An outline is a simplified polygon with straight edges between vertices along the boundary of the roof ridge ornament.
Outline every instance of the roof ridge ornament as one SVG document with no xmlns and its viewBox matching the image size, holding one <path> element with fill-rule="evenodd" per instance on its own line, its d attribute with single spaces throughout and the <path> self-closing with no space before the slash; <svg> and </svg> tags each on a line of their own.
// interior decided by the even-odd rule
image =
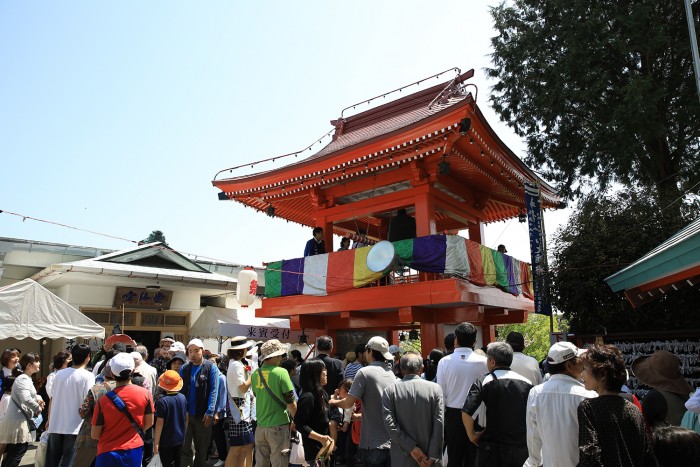
<svg viewBox="0 0 700 467">
<path fill-rule="evenodd" d="M 358 106 L 365 104 L 369 104 L 373 101 L 380 98 L 385 98 L 389 95 L 398 92 L 402 92 L 403 90 L 413 86 L 419 86 L 421 83 L 433 78 L 439 79 L 441 75 L 455 70 L 456 76 L 450 81 L 450 85 L 455 82 L 461 76 L 461 71 L 459 67 L 454 67 L 428 77 L 417 81 L 371 98 L 366 100 L 363 100 L 355 104 L 349 106 L 341 110 L 340 119 L 344 118 L 344 113 L 349 110 L 354 110 Z"/>
</svg>

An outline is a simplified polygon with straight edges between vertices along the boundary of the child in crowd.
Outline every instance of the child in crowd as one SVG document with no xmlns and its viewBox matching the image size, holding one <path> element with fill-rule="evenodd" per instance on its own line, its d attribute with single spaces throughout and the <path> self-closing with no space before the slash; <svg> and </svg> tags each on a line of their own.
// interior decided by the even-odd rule
<svg viewBox="0 0 700 467">
<path fill-rule="evenodd" d="M 354 407 L 343 409 L 331 406 L 329 415 L 330 435 L 336 443 L 336 460 L 344 463 L 348 453 L 348 449 L 352 443 L 350 432 L 348 430 L 354 411 Z M 347 378 L 340 382 L 335 395 L 332 397 L 340 399 L 346 398 L 354 380 Z"/>
<path fill-rule="evenodd" d="M 188 416 L 186 412 L 186 397 L 179 392 L 183 385 L 182 379 L 176 371 L 168 370 L 159 377 L 158 385 L 166 394 L 156 402 L 156 413 L 154 445 L 154 454 L 159 454 L 163 467 L 179 467 L 182 448 L 184 442 Z"/>
</svg>

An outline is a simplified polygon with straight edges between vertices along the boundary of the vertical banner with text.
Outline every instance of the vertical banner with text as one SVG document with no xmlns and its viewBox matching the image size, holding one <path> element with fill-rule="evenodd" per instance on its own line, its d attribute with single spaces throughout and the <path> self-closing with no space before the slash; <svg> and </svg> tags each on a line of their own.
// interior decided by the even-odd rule
<svg viewBox="0 0 700 467">
<path fill-rule="evenodd" d="M 539 186 L 525 182 L 525 187 L 528 225 L 532 262 L 534 296 L 535 314 L 552 315 L 552 310 L 549 292 L 549 282 L 547 271 L 547 263 L 545 243 L 545 239 L 543 233 L 543 223 L 542 212 L 540 202 Z"/>
</svg>

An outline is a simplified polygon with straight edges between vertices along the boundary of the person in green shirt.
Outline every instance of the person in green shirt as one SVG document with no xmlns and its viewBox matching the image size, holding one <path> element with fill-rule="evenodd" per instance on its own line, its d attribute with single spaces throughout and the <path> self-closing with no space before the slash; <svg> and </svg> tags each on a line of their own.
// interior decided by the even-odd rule
<svg viewBox="0 0 700 467">
<path fill-rule="evenodd" d="M 251 378 L 251 386 L 256 399 L 257 427 L 255 434 L 256 465 L 279 467 L 288 467 L 289 457 L 281 452 L 289 449 L 290 435 L 290 423 L 296 412 L 296 404 L 292 383 L 287 370 L 278 366 L 286 352 L 285 346 L 277 340 L 273 339 L 265 342 L 260 349 L 262 362 L 262 366 L 254 372 Z"/>
</svg>

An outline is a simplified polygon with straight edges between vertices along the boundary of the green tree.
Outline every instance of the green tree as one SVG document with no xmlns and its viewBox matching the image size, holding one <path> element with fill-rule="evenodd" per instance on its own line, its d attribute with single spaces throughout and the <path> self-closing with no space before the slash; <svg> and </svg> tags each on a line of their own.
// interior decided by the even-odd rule
<svg viewBox="0 0 700 467">
<path fill-rule="evenodd" d="M 493 39 L 492 67 L 486 71 L 496 81 L 490 101 L 500 117 L 528 142 L 527 163 L 542 168 L 546 177 L 556 182 L 564 195 L 572 198 L 584 192 L 587 185 L 605 189 L 612 181 L 631 186 L 654 187 L 664 207 L 700 181 L 700 109 L 694 81 L 689 35 L 682 0 L 637 0 L 615 1 L 565 0 L 512 0 L 492 9 L 497 34 Z M 700 1 L 695 0 L 692 4 L 696 28 L 700 17 Z"/>
<path fill-rule="evenodd" d="M 164 233 L 159 230 L 155 230 L 150 233 L 146 239 L 142 240 L 142 243 L 149 244 L 147 243 L 159 242 L 164 243 L 162 244 L 167 245 L 166 239 Z"/>
<path fill-rule="evenodd" d="M 642 190 L 632 190 L 608 196 L 590 195 L 582 199 L 566 225 L 555 234 L 554 242 L 550 246 L 553 305 L 565 315 L 573 333 L 592 333 L 679 329 L 700 326 L 700 316 L 696 311 L 700 293 L 696 290 L 682 289 L 633 310 L 623 294 L 613 293 L 604 279 L 642 257 L 684 226 L 685 221 L 660 209 L 656 201 Z M 694 211 L 697 217 L 697 206 L 682 205 L 682 210 Z"/>
<path fill-rule="evenodd" d="M 522 333 L 525 339 L 525 345 L 524 353 L 535 358 L 539 361 L 545 358 L 550 347 L 550 320 L 549 316 L 530 314 L 526 323 L 518 324 L 508 324 L 498 327 L 498 341 L 504 341 L 509 333 L 514 331 Z M 566 331 L 567 327 L 566 320 L 559 314 L 554 317 L 554 332 Z"/>
</svg>

